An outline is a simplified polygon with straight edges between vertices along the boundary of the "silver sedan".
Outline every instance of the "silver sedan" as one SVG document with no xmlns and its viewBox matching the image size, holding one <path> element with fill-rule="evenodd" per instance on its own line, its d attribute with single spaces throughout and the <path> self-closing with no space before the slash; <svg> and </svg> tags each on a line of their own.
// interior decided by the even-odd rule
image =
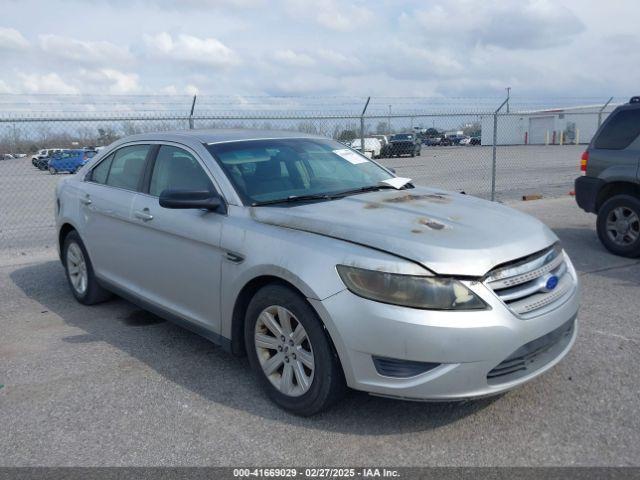
<svg viewBox="0 0 640 480">
<path fill-rule="evenodd" d="M 418 400 L 455 400 L 496 394 L 518 386 L 552 367 L 564 357 L 575 341 L 579 291 L 577 274 L 554 234 L 539 221 L 504 206 L 465 195 L 417 186 L 343 144 L 325 138 L 288 132 L 217 130 L 134 135 L 106 147 L 76 174 L 62 179 L 56 191 L 56 216 L 61 259 L 73 294 L 82 304 L 96 304 L 116 294 L 200 334 L 237 355 L 246 355 L 270 398 L 283 408 L 301 415 L 313 415 L 338 400 L 347 387 L 386 396 Z"/>
</svg>

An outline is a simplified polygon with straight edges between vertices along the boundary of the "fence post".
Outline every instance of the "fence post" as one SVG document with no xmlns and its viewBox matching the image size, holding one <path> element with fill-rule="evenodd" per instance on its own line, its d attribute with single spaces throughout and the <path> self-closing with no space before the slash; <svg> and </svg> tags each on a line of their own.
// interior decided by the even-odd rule
<svg viewBox="0 0 640 480">
<path fill-rule="evenodd" d="M 189 117 L 189 129 L 194 129 L 194 122 L 193 118 L 196 101 L 197 95 L 195 95 L 194 94 Z"/>
<path fill-rule="evenodd" d="M 496 146 L 498 142 L 498 113 L 505 105 L 509 100 L 508 96 L 500 105 L 493 114 L 493 151 L 491 165 L 491 202 L 495 201 L 496 197 L 496 155 L 497 153 Z"/>
<path fill-rule="evenodd" d="M 510 97 L 507 97 L 499 107 L 495 110 L 494 114 L 493 137 L 492 160 L 492 170 L 491 193 L 491 201 L 495 201 L 496 185 L 496 169 L 497 147 L 498 118 L 498 113 L 508 101 Z"/>
<path fill-rule="evenodd" d="M 609 99 L 602 107 L 599 111 L 598 114 L 598 122 L 597 127 L 599 128 L 601 124 L 602 116 L 602 114 L 604 110 L 609 104 L 613 99 L 613 97 L 610 97 Z"/>
<path fill-rule="evenodd" d="M 365 142 L 364 138 L 365 133 L 364 116 L 370 101 L 370 97 L 368 97 L 360 117 L 360 134 L 361 146 L 360 150 L 363 155 L 365 154 Z"/>
</svg>

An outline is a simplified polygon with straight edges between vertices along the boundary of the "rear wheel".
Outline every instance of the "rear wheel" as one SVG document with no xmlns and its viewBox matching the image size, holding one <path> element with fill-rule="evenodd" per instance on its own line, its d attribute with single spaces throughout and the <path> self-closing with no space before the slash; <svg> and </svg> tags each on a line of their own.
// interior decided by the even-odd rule
<svg viewBox="0 0 640 480">
<path fill-rule="evenodd" d="M 110 298 L 112 294 L 100 286 L 96 279 L 90 259 L 83 243 L 76 231 L 72 231 L 65 238 L 62 249 L 63 263 L 67 279 L 73 294 L 78 301 L 86 305 L 90 305 L 102 302 Z"/>
<path fill-rule="evenodd" d="M 50 166 L 49 166 L 48 170 L 51 175 L 55 175 L 57 173 L 56 169 Z"/>
<path fill-rule="evenodd" d="M 605 247 L 614 254 L 627 257 L 636 257 L 640 256 L 640 200 L 634 196 L 628 195 L 616 195 L 605 202 L 600 208 L 598 212 L 597 227 L 598 236 Z"/>
<path fill-rule="evenodd" d="M 298 415 L 309 416 L 324 410 L 340 398 L 346 389 L 341 367 L 321 322 L 314 310 L 298 293 L 283 285 L 268 285 L 259 290 L 250 302 L 245 319 L 245 344 L 251 366 L 256 371 L 262 385 L 268 395 L 277 405 Z"/>
</svg>

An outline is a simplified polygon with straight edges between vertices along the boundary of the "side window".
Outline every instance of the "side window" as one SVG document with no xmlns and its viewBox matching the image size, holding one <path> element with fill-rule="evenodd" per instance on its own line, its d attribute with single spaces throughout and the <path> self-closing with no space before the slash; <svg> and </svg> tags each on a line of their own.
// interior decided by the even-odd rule
<svg viewBox="0 0 640 480">
<path fill-rule="evenodd" d="M 143 174 L 146 157 L 151 145 L 134 145 L 132 146 L 124 147 L 116 151 L 114 155 L 109 173 L 107 177 L 106 184 L 110 186 L 122 188 L 130 190 L 136 190 Z"/>
<path fill-rule="evenodd" d="M 112 162 L 115 154 L 111 154 L 97 165 L 92 171 L 91 176 L 91 181 L 97 183 L 101 184 L 105 184 L 109 171 Z"/>
<path fill-rule="evenodd" d="M 160 196 L 161 192 L 167 189 L 182 190 L 205 190 L 214 191 L 213 186 L 208 176 L 193 155 L 182 149 L 174 146 L 163 145 L 159 149 L 151 177 L 149 193 L 155 196 Z"/>
<path fill-rule="evenodd" d="M 610 118 L 598 136 L 595 143 L 595 148 L 600 149 L 606 149 L 621 150 L 627 147 L 637 138 L 640 133 L 640 109 L 626 109 L 613 114 L 613 118 Z"/>
</svg>

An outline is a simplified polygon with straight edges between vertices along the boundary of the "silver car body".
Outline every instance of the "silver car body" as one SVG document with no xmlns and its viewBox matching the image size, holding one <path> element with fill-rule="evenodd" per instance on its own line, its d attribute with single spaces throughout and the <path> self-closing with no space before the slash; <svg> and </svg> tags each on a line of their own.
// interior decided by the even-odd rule
<svg viewBox="0 0 640 480">
<path fill-rule="evenodd" d="M 246 206 L 207 148 L 206 144 L 254 139 L 306 137 L 302 134 L 239 130 L 219 130 L 133 135 L 107 147 L 77 173 L 62 180 L 57 188 L 57 227 L 62 232 L 71 227 L 77 230 L 86 246 L 97 277 L 105 286 L 153 311 L 185 325 L 235 352 L 243 341 L 238 316 L 250 286 L 275 278 L 289 283 L 304 295 L 319 315 L 333 343 L 350 387 L 380 395 L 427 400 L 461 399 L 498 393 L 522 384 L 552 367 L 569 351 L 577 335 L 578 277 L 567 255 L 557 247 L 558 237 L 538 220 L 507 207 L 461 194 L 421 187 L 365 193 L 331 201 L 286 207 Z M 195 155 L 228 205 L 226 214 L 192 210 L 161 209 L 157 197 L 84 181 L 87 171 L 116 149 L 135 143 L 176 145 Z M 479 311 L 429 311 L 381 303 L 357 296 L 346 288 L 335 268 L 339 264 L 389 272 L 418 275 L 433 274 L 455 276 L 491 308 Z M 404 379 L 381 374 L 372 361 L 373 356 L 401 361 L 439 363 L 439 367 Z M 544 281 L 552 270 L 560 280 L 556 290 L 545 289 Z"/>
</svg>

